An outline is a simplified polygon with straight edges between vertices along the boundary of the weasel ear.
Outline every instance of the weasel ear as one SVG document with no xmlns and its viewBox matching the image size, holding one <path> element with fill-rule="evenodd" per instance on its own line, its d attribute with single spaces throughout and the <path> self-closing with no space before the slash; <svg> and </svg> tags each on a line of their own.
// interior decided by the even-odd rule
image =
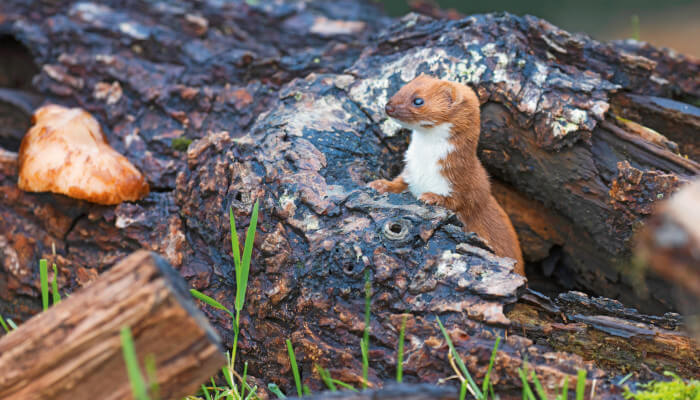
<svg viewBox="0 0 700 400">
<path fill-rule="evenodd" d="M 446 82 L 443 86 L 442 91 L 448 102 L 450 106 L 461 103 L 463 99 L 462 91 L 458 87 L 457 85 L 450 82 Z"/>
</svg>

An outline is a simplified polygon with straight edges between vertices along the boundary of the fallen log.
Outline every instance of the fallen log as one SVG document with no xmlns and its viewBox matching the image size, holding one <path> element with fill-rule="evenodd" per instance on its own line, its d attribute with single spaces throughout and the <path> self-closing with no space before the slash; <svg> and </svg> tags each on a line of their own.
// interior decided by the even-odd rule
<svg viewBox="0 0 700 400">
<path fill-rule="evenodd" d="M 154 356 L 161 398 L 178 398 L 192 393 L 225 363 L 220 338 L 191 300 L 183 280 L 160 256 L 140 250 L 123 260 L 88 286 L 26 322 L 0 339 L 0 397 L 7 400 L 36 398 L 57 399 L 129 399 L 132 395 L 121 346 L 120 329 L 124 326 L 130 327 L 134 337 L 135 348 L 142 365 L 145 357 L 150 354 Z"/>
<path fill-rule="evenodd" d="M 519 393 L 518 370 L 525 356 L 549 388 L 573 380 L 578 368 L 587 369 L 602 396 L 615 394 L 613 375 L 621 370 L 644 371 L 660 366 L 691 375 L 698 372 L 689 361 L 674 356 L 675 348 L 659 346 L 653 335 L 635 334 L 636 344 L 660 351 L 663 362 L 654 364 L 623 346 L 612 364 L 591 356 L 590 349 L 608 337 L 602 315 L 614 315 L 622 327 L 639 322 L 684 344 L 678 319 L 645 316 L 673 309 L 671 286 L 655 276 L 628 277 L 631 236 L 661 197 L 667 197 L 695 174 L 697 160 L 675 155 L 669 128 L 655 128 L 666 140 L 624 122 L 647 123 L 614 108 L 618 93 L 671 98 L 675 101 L 698 98 L 697 62 L 677 54 L 636 43 L 600 43 L 584 35 L 572 35 L 536 18 L 494 13 L 446 22 L 410 14 L 370 40 L 370 35 L 387 27 L 385 19 L 361 2 L 291 2 L 272 8 L 245 2 L 166 5 L 157 2 L 136 12 L 114 0 L 100 3 L 59 1 L 29 7 L 20 0 L 0 4 L 6 30 L 30 51 L 40 71 L 30 86 L 48 101 L 85 108 L 99 119 L 112 146 L 138 166 L 154 189 L 144 200 L 111 208 L 91 205 L 54 195 L 25 194 L 16 188 L 16 170 L 8 156 L 0 171 L 1 227 L 0 311 L 27 316 L 38 293 L 35 263 L 42 256 L 58 263 L 60 287 L 75 288 L 85 284 L 133 249 L 143 247 L 163 254 L 192 285 L 231 308 L 235 291 L 228 213 L 232 207 L 240 228 L 247 226 L 252 203 L 260 199 L 261 211 L 246 305 L 241 317 L 240 358 L 249 362 L 249 374 L 264 382 L 275 382 L 288 391 L 292 386 L 284 339 L 292 339 L 305 383 L 315 390 L 322 387 L 313 364 L 329 368 L 333 377 L 356 385 L 361 382 L 360 340 L 364 326 L 364 271 L 371 270 L 373 288 L 370 351 L 370 383 L 378 387 L 395 373 L 395 348 L 401 316 L 408 311 L 405 380 L 411 382 L 433 382 L 452 374 L 435 316 L 440 316 L 473 375 L 482 380 L 496 335 L 505 338 L 492 376 L 501 392 Z M 389 95 L 422 71 L 476 86 L 482 103 L 481 158 L 493 176 L 503 184 L 502 201 L 516 224 L 530 268 L 546 270 L 560 285 L 615 299 L 641 310 L 640 316 L 614 311 L 620 303 L 602 300 L 592 309 L 584 297 L 571 296 L 570 315 L 580 315 L 575 326 L 538 308 L 532 327 L 509 314 L 524 303 L 525 281 L 513 274 L 510 261 L 494 257 L 477 237 L 463 232 L 454 216 L 445 210 L 424 206 L 409 195 L 380 196 L 363 186 L 372 179 L 396 175 L 409 136 L 385 118 L 382 109 Z M 230 344 L 230 318 L 222 312 L 206 309 L 206 313 Z M 573 328 L 585 345 L 562 348 L 560 343 Z M 538 328 L 549 323 L 562 325 L 548 344 Z M 347 27 L 360 27 L 342 21 L 364 22 L 363 34 L 347 34 Z M 633 289 L 648 286 L 648 298 Z M 181 29 L 188 20 L 201 23 Z"/>
</svg>

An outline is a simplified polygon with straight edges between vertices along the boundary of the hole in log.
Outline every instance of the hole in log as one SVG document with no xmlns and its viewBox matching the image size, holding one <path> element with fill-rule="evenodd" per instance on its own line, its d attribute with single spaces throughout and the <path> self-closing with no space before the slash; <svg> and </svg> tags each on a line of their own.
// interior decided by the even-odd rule
<svg viewBox="0 0 700 400">
<path fill-rule="evenodd" d="M 346 263 L 343 267 L 344 274 L 345 273 L 349 275 L 352 275 L 354 271 L 354 265 L 351 263 Z"/>
<path fill-rule="evenodd" d="M 662 147 L 666 147 L 674 153 L 678 153 L 696 161 L 700 161 L 700 137 L 698 131 L 700 124 L 700 105 L 697 101 L 686 103 L 667 98 L 626 93 L 621 93 L 614 96 L 611 100 L 611 109 L 617 123 L 625 126 L 626 130 Z"/>
<path fill-rule="evenodd" d="M 8 35 L 0 35 L 0 86 L 0 124 L 3 128 L 0 132 L 0 147 L 7 150 L 14 151 L 18 150 L 22 138 L 31 125 L 31 117 L 34 107 L 38 102 L 32 90 L 32 79 L 39 71 L 28 49 L 13 37 Z"/>
<path fill-rule="evenodd" d="M 32 79 L 39 71 L 28 49 L 12 36 L 8 35 L 0 35 L 0 59 L 4 61 L 0 65 L 0 86 L 4 87 L 32 91 Z"/>
<path fill-rule="evenodd" d="M 406 220 L 402 219 L 393 219 L 395 220 L 390 220 L 385 223 L 383 229 L 384 236 L 388 239 L 392 241 L 400 241 L 406 238 L 410 230 L 410 222 Z"/>
</svg>

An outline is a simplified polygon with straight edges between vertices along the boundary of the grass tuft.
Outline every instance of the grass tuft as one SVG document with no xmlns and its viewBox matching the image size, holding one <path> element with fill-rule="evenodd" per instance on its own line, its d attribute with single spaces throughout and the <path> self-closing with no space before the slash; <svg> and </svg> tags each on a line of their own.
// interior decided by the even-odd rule
<svg viewBox="0 0 700 400">
<path fill-rule="evenodd" d="M 445 328 L 440 319 L 436 315 L 436 319 L 450 350 L 453 358 L 456 362 L 463 376 L 468 382 L 469 387 L 468 388 L 474 395 L 478 399 L 484 399 L 483 394 L 470 374 L 456 350 Z"/>
<path fill-rule="evenodd" d="M 189 290 L 193 297 L 216 309 L 223 310 L 231 317 L 234 336 L 233 344 L 231 350 L 227 355 L 227 365 L 221 368 L 228 387 L 218 387 L 212 379 L 212 385 L 209 389 L 203 386 L 203 394 L 209 399 L 216 400 L 220 399 L 245 400 L 257 397 L 257 386 L 251 388 L 247 381 L 247 363 L 244 364 L 243 376 L 239 376 L 234 370 L 240 330 L 240 314 L 244 307 L 249 277 L 251 259 L 258 218 L 259 202 L 255 201 L 246 237 L 242 256 L 232 207 L 229 211 L 231 235 L 231 245 L 234 262 L 236 286 L 236 294 L 234 307 L 235 313 L 216 300 L 194 289 Z M 279 397 L 284 395 L 275 384 L 268 384 L 268 389 Z M 236 377 L 240 382 L 240 388 L 236 381 Z M 208 391 L 213 391 L 214 398 Z M 273 387 L 280 393 L 275 393 Z"/>
</svg>

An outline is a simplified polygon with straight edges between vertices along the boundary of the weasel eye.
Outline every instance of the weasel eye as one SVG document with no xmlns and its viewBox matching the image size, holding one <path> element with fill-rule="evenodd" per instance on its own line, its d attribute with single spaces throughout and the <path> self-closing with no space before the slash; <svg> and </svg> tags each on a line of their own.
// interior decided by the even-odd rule
<svg viewBox="0 0 700 400">
<path fill-rule="evenodd" d="M 417 97 L 413 99 L 413 104 L 416 106 L 422 106 L 424 104 L 424 100 L 422 98 L 418 97 Z"/>
</svg>

